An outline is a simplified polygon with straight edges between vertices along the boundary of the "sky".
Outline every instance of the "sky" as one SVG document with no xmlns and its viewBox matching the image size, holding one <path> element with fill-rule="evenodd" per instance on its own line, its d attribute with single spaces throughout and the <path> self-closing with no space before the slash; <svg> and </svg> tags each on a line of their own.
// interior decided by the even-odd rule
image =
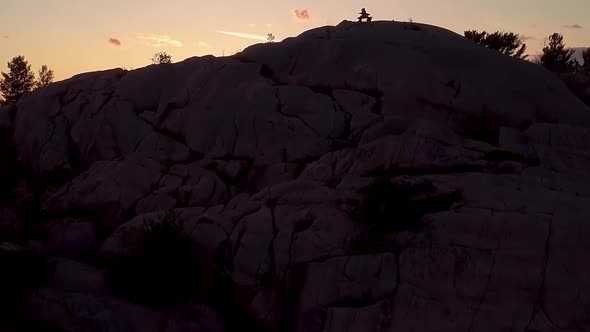
<svg viewBox="0 0 590 332">
<path fill-rule="evenodd" d="M 342 20 L 355 20 L 361 7 L 365 7 L 375 20 L 412 21 L 440 26 L 459 33 L 469 29 L 493 31 L 511 31 L 525 36 L 530 54 L 539 52 L 544 39 L 554 31 L 564 34 L 566 45 L 573 47 L 590 46 L 590 0 L 321 0 L 279 1 L 257 0 L 61 0 L 0 0 L 0 71 L 7 71 L 6 63 L 14 56 L 24 55 L 36 72 L 44 64 L 55 71 L 56 80 L 66 79 L 78 73 L 115 68 L 135 69 L 149 65 L 151 56 L 156 52 L 163 51 L 171 54 L 175 62 L 191 57 L 212 54 L 217 56 L 230 55 L 256 43 L 264 42 L 268 33 L 272 33 L 278 41 L 316 27 L 339 24 Z"/>
</svg>

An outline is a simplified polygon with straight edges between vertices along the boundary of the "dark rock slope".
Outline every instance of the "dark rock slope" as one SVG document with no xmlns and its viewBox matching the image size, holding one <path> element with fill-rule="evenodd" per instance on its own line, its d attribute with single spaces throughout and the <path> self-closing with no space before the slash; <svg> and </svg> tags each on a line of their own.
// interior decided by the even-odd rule
<svg viewBox="0 0 590 332">
<path fill-rule="evenodd" d="M 2 169 L 15 173 L 7 178 L 0 213 L 0 236 L 46 258 L 50 266 L 45 282 L 18 286 L 29 291 L 19 299 L 20 316 L 58 331 L 212 331 L 253 329 L 275 331 L 590 331 L 590 270 L 587 266 L 590 231 L 590 110 L 560 80 L 536 65 L 487 50 L 447 30 L 428 25 L 390 22 L 363 24 L 344 22 L 335 27 L 322 27 L 278 43 L 255 45 L 232 57 L 195 57 L 176 64 L 151 66 L 128 72 L 119 69 L 80 75 L 24 96 L 14 108 L 0 108 Z M 157 287 L 186 287 L 181 300 L 156 304 L 147 300 Z M 160 250 L 146 249 L 147 243 L 160 243 Z M 111 277 L 126 266 L 125 278 Z M 170 222 L 173 212 L 183 223 Z M 134 297 L 120 288 L 137 290 Z"/>
</svg>

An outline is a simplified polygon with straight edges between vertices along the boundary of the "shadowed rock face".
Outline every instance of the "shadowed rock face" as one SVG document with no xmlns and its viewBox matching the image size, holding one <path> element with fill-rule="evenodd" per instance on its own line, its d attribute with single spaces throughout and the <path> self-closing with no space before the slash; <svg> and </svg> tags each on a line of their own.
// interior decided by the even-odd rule
<svg viewBox="0 0 590 332">
<path fill-rule="evenodd" d="M 0 109 L 0 129 L 8 134 L 21 168 L 14 190 L 16 203 L 3 209 L 12 219 L 2 222 L 38 251 L 81 261 L 59 261 L 72 273 L 54 272 L 49 286 L 22 301 L 26 316 L 65 331 L 105 329 L 112 317 L 111 331 L 151 330 L 158 331 L 218 331 L 248 327 L 272 331 L 585 331 L 590 329 L 590 273 L 585 260 L 590 232 L 590 108 L 575 97 L 561 81 L 540 67 L 483 48 L 449 31 L 428 25 L 387 22 L 356 24 L 345 21 L 335 27 L 318 28 L 278 43 L 255 45 L 232 57 L 195 57 L 176 64 L 151 66 L 130 72 L 119 70 L 83 74 L 24 96 L 14 110 Z M 146 217 L 157 217 L 166 209 L 173 209 L 184 221 L 179 231 L 190 240 L 192 259 L 185 261 L 199 270 L 197 295 L 175 308 L 148 308 L 107 290 L 109 266 L 134 258 L 141 250 Z"/>
<path fill-rule="evenodd" d="M 573 73 L 563 74 L 559 76 L 565 84 L 571 89 L 573 93 L 581 99 L 585 104 L 590 106 L 590 72 L 576 72 L 578 73 Z"/>
</svg>

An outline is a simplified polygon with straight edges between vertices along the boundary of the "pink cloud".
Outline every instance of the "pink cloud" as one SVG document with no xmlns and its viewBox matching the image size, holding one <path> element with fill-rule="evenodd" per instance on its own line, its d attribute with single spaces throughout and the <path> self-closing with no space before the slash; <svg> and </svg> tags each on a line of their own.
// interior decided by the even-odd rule
<svg viewBox="0 0 590 332">
<path fill-rule="evenodd" d="M 122 44 L 120 40 L 116 38 L 110 37 L 108 40 L 109 43 L 115 46 L 121 46 L 121 44 Z"/>
<path fill-rule="evenodd" d="M 296 8 L 293 12 L 296 18 L 300 20 L 308 20 L 310 17 L 310 15 L 307 9 L 301 9 L 303 10 L 297 9 Z"/>
</svg>

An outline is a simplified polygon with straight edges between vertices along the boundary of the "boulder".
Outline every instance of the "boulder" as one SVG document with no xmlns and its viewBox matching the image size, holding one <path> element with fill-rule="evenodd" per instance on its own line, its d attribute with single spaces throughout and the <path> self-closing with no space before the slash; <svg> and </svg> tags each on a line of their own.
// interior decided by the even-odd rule
<svg viewBox="0 0 590 332">
<path fill-rule="evenodd" d="M 27 298 L 22 306 L 22 310 L 29 319 L 42 323 L 47 328 L 66 332 L 83 331 L 107 331 L 122 332 L 135 331 L 158 332 L 165 321 L 165 315 L 158 311 L 109 297 L 44 288 L 37 291 Z"/>
<path fill-rule="evenodd" d="M 110 99 L 114 85 L 125 73 L 121 70 L 110 70 L 101 72 L 89 73 L 76 76 L 69 80 L 59 82 L 48 87 L 23 96 L 18 102 L 14 125 L 13 139 L 18 151 L 18 159 L 29 173 L 39 176 L 49 176 L 59 171 L 68 172 L 75 168 L 81 159 L 81 154 L 72 140 L 71 130 L 76 122 L 82 118 L 81 114 L 84 109 L 89 116 L 99 113 Z M 102 127 L 97 125 L 88 134 L 96 133 Z M 100 114 L 97 120 L 103 118 Z"/>
<path fill-rule="evenodd" d="M 470 138 L 494 139 L 480 136 L 495 135 L 495 127 L 502 125 L 519 128 L 536 121 L 557 121 L 570 124 L 590 124 L 588 108 L 578 99 L 551 73 L 531 63 L 498 54 L 474 44 L 457 34 L 445 29 L 425 24 L 415 24 L 418 30 L 409 30 L 403 22 L 375 22 L 371 24 L 361 24 L 345 21 L 336 26 L 317 28 L 303 33 L 296 38 L 289 38 L 277 46 L 260 44 L 249 47 L 237 55 L 243 62 L 265 64 L 269 78 L 278 84 L 350 90 L 363 93 L 376 99 L 379 104 L 377 113 L 413 118 L 424 118 L 450 124 L 453 129 Z M 510 94 L 519 98 L 503 98 L 504 94 Z M 564 96 L 563 100 L 554 97 L 558 95 Z"/>
<path fill-rule="evenodd" d="M 47 230 L 47 235 L 46 249 L 49 254 L 56 256 L 75 258 L 79 258 L 89 254 L 98 244 L 98 238 L 96 226 L 92 221 L 84 219 L 65 219 L 50 221 L 44 226 Z"/>
<path fill-rule="evenodd" d="M 163 168 L 159 163 L 148 159 L 127 159 L 123 160 L 105 161 L 95 163 L 91 168 L 55 191 L 47 194 L 42 201 L 42 212 L 48 215 L 62 215 L 71 210 L 83 211 L 87 216 L 100 219 L 105 227 L 113 227 L 122 222 L 125 217 L 140 199 L 148 195 L 151 191 L 153 186 L 158 184 Z"/>
<path fill-rule="evenodd" d="M 48 287 L 57 290 L 68 292 L 101 295 L 109 295 L 112 293 L 107 281 L 107 276 L 106 272 L 100 269 L 74 260 L 61 258 L 56 258 L 49 261 Z"/>
</svg>

